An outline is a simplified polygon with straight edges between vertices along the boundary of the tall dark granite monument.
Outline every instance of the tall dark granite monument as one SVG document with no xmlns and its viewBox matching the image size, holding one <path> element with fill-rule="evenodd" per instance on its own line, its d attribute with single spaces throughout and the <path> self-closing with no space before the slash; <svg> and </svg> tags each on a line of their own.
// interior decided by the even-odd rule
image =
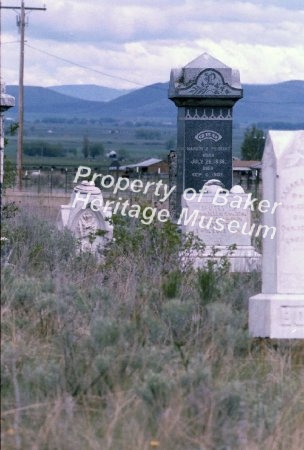
<svg viewBox="0 0 304 450">
<path fill-rule="evenodd" d="M 218 60 L 205 53 L 181 69 L 172 69 L 169 90 L 169 99 L 173 101 L 178 108 L 177 145 L 177 186 L 176 190 L 177 200 L 177 215 L 180 211 L 181 197 L 185 189 L 192 188 L 198 193 L 207 181 L 213 179 L 220 180 L 226 189 L 230 189 L 232 185 L 232 109 L 236 101 L 242 98 L 243 93 L 240 82 L 239 72 L 228 67 Z"/>
</svg>

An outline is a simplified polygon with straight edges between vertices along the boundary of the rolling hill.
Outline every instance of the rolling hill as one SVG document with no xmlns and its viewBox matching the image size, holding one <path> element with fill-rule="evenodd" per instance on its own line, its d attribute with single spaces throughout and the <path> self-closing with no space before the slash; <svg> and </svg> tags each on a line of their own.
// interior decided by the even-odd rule
<svg viewBox="0 0 304 450">
<path fill-rule="evenodd" d="M 110 101 L 122 95 L 127 94 L 131 90 L 120 90 L 101 86 L 90 84 L 86 85 L 70 85 L 50 86 L 49 89 L 62 94 L 74 97 L 85 100 L 94 101 L 100 101 L 105 102 Z"/>
<path fill-rule="evenodd" d="M 119 120 L 138 120 L 142 119 L 157 120 L 169 120 L 174 122 L 176 118 L 176 107 L 167 97 L 168 83 L 157 83 L 119 96 L 111 101 L 90 101 L 75 97 L 75 92 L 80 89 L 77 85 L 69 92 L 73 92 L 73 96 L 60 93 L 48 88 L 25 86 L 25 119 L 32 120 L 52 117 L 115 118 Z M 259 85 L 243 84 L 244 98 L 235 104 L 234 113 L 234 124 L 244 124 L 261 123 L 266 124 L 283 123 L 292 127 L 304 127 L 304 81 L 288 81 L 277 84 Z M 7 86 L 7 92 L 16 97 L 16 107 L 10 110 L 9 116 L 17 118 L 18 96 L 18 86 Z M 91 96 L 95 88 L 91 86 Z"/>
</svg>

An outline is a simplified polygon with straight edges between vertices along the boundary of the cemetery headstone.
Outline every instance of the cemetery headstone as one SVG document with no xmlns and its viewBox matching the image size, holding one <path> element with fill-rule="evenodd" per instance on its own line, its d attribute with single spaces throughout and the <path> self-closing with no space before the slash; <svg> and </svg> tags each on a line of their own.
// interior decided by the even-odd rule
<svg viewBox="0 0 304 450">
<path fill-rule="evenodd" d="M 103 204 L 103 197 L 100 189 L 90 182 L 83 181 L 75 187 L 68 205 L 62 205 L 57 220 L 57 225 L 59 229 L 67 228 L 72 231 L 75 236 L 79 239 L 79 251 L 86 252 L 96 253 L 106 245 L 113 238 L 113 227 L 110 221 L 112 214 L 111 209 L 104 210 L 95 206 Z M 93 207 L 90 206 L 93 201 Z"/>
<path fill-rule="evenodd" d="M 178 108 L 177 141 L 177 207 L 176 216 L 179 215 L 182 195 L 185 189 L 192 188 L 198 192 L 209 179 L 219 179 L 228 190 L 232 187 L 232 110 L 236 101 L 242 98 L 243 93 L 240 82 L 239 72 L 230 68 L 221 62 L 205 53 L 181 69 L 173 69 L 171 73 L 169 91 L 169 97 Z"/>
<path fill-rule="evenodd" d="M 169 97 L 178 108 L 176 163 L 176 194 L 174 208 L 175 215 L 170 212 L 184 234 L 192 233 L 200 238 L 206 246 L 205 254 L 198 256 L 194 250 L 191 255 L 194 267 L 204 266 L 210 257 L 214 258 L 214 248 L 216 247 L 216 258 L 228 257 L 232 271 L 248 271 L 260 269 L 260 257 L 251 244 L 251 210 L 240 207 L 236 209 L 229 204 L 218 206 L 213 203 L 214 194 L 220 186 L 229 191 L 239 193 L 242 204 L 246 203 L 246 195 L 240 186 L 232 187 L 232 112 L 234 104 L 243 96 L 239 72 L 230 68 L 218 60 L 205 53 L 181 69 L 172 69 L 170 78 Z M 198 216 L 198 220 L 184 220 L 183 213 L 189 218 L 193 214 Z M 239 229 L 234 229 L 237 222 Z M 229 249 L 234 245 L 235 250 Z"/>
<path fill-rule="evenodd" d="M 270 131 L 267 138 L 262 164 L 263 198 L 271 203 L 277 202 L 278 206 L 272 214 L 270 210 L 263 215 L 264 226 L 276 228 L 276 233 L 272 240 L 270 236 L 263 238 L 262 277 L 262 293 L 250 298 L 249 303 L 249 333 L 254 337 L 287 338 L 304 338 L 304 267 L 303 263 L 304 253 L 304 131 Z"/>
<path fill-rule="evenodd" d="M 191 233 L 199 238 L 206 246 L 203 253 L 192 252 L 188 255 L 192 260 L 192 264 L 194 268 L 200 268 L 205 266 L 208 260 L 212 259 L 219 263 L 223 257 L 227 257 L 230 264 L 230 271 L 235 272 L 249 272 L 255 270 L 260 270 L 261 260 L 261 255 L 257 253 L 251 243 L 251 238 L 255 230 L 255 225 L 251 223 L 251 208 L 245 207 L 248 196 L 241 186 L 234 186 L 231 190 L 229 194 L 222 198 L 227 202 L 223 205 L 221 200 L 217 200 L 217 193 L 228 192 L 220 188 L 218 180 L 211 180 L 203 186 L 203 194 L 193 194 L 184 192 L 182 200 L 182 211 L 178 221 L 181 226 L 182 232 L 186 234 Z M 234 200 L 238 207 L 234 208 L 230 206 Z"/>
</svg>

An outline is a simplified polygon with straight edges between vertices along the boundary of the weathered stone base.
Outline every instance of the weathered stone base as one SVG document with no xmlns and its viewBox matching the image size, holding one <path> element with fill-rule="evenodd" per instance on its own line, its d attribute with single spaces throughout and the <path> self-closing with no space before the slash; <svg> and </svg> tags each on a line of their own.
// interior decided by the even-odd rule
<svg viewBox="0 0 304 450">
<path fill-rule="evenodd" d="M 227 246 L 207 246 L 202 254 L 198 254 L 198 252 L 194 250 L 185 256 L 192 265 L 195 270 L 206 266 L 208 261 L 212 260 L 220 264 L 222 260 L 226 257 L 230 264 L 230 272 L 244 272 L 261 271 L 261 255 L 255 251 L 254 247 L 250 246 L 239 246 L 234 250 L 229 250 Z M 216 252 L 213 252 L 215 248 Z"/>
<path fill-rule="evenodd" d="M 259 294 L 249 299 L 249 332 L 252 337 L 266 337 L 278 339 L 304 339 L 304 294 Z"/>
</svg>

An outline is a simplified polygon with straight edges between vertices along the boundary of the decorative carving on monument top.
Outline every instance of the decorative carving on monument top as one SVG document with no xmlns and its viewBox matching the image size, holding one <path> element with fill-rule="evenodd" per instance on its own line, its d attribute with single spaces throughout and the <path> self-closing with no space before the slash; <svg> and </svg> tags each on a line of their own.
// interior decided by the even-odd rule
<svg viewBox="0 0 304 450">
<path fill-rule="evenodd" d="M 172 69 L 171 73 L 169 91 L 169 98 L 173 100 L 180 98 L 205 98 L 230 99 L 235 101 L 243 96 L 243 93 L 240 81 L 239 71 L 230 68 L 220 61 L 205 53 L 182 68 L 176 69 Z"/>
<path fill-rule="evenodd" d="M 234 96 L 240 94 L 240 89 L 234 88 L 224 81 L 223 76 L 217 71 L 213 69 L 204 69 L 198 76 L 195 81 L 189 83 L 184 87 L 179 88 L 179 95 L 185 94 L 193 96 L 193 95 L 206 96 L 227 96 L 232 95 Z"/>
</svg>

